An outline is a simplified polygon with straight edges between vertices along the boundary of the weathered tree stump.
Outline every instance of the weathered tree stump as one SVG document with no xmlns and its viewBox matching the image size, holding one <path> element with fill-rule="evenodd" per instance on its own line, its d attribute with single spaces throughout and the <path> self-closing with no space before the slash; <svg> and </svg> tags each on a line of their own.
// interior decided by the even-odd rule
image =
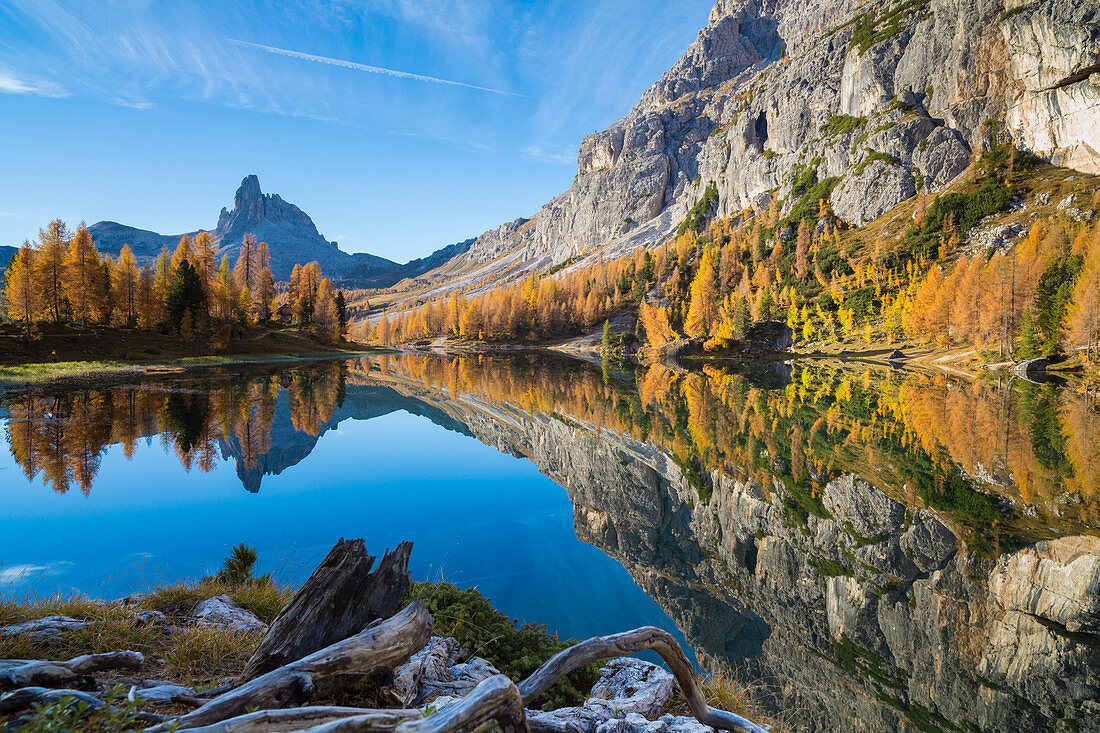
<svg viewBox="0 0 1100 733">
<path fill-rule="evenodd" d="M 177 731 L 211 725 L 243 714 L 251 710 L 276 709 L 299 705 L 319 695 L 330 694 L 348 680 L 390 671 L 406 661 L 430 640 L 433 621 L 427 609 L 418 599 L 389 619 L 375 623 L 357 634 L 251 680 L 172 722 Z M 162 726 L 150 730 L 167 731 L 167 727 Z"/>
<path fill-rule="evenodd" d="M 374 620 L 389 618 L 396 612 L 411 586 L 408 563 L 413 543 L 403 542 L 392 552 L 385 553 L 376 570 L 371 571 L 375 558 L 366 553 L 363 539 L 347 540 L 341 539 L 274 620 L 247 664 L 240 679 L 248 681 L 358 633 Z"/>
</svg>

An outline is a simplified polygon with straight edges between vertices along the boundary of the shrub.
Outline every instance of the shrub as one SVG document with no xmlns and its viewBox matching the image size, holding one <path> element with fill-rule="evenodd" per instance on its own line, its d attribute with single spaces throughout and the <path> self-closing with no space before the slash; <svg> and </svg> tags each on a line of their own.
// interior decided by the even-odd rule
<svg viewBox="0 0 1100 733">
<path fill-rule="evenodd" d="M 106 695 L 107 706 L 93 712 L 86 701 L 77 701 L 69 695 L 47 705 L 36 704 L 32 715 L 19 723 L 16 729 L 26 733 L 63 733 L 79 731 L 83 733 L 111 733 L 142 728 L 144 724 L 139 716 L 138 703 L 127 701 L 124 686 L 116 686 Z"/>
<path fill-rule="evenodd" d="M 894 157 L 886 153 L 877 151 L 873 151 L 864 158 L 855 168 L 855 175 L 861 175 L 869 165 L 876 161 L 881 161 L 891 165 L 900 165 L 900 162 Z"/>
<path fill-rule="evenodd" d="M 853 20 L 854 28 L 849 48 L 857 48 L 861 55 L 878 43 L 890 39 L 903 31 L 905 22 L 913 13 L 923 10 L 931 0 L 905 0 L 889 8 L 885 8 L 880 11 L 871 10 L 858 16 Z"/>
<path fill-rule="evenodd" d="M 816 170 L 810 171 L 811 179 L 815 181 L 802 195 L 791 210 L 779 223 L 780 228 L 796 224 L 805 219 L 815 219 L 818 213 L 819 203 L 823 200 L 828 201 L 832 192 L 841 179 L 837 177 L 827 178 L 821 181 L 816 181 Z M 799 181 L 800 190 L 805 181 Z"/>
<path fill-rule="evenodd" d="M 1013 189 L 994 179 L 988 179 L 976 190 L 965 193 L 951 193 L 938 197 L 929 208 L 921 232 L 924 234 L 941 231 L 949 214 L 952 216 L 959 229 L 960 235 L 963 235 L 983 218 L 1006 209 L 1013 195 Z"/>
<path fill-rule="evenodd" d="M 705 224 L 711 213 L 712 207 L 718 205 L 718 193 L 716 183 L 711 181 L 706 188 L 703 195 L 692 207 L 688 212 L 685 218 L 678 228 L 678 234 L 683 234 L 689 231 L 697 231 Z"/>
<path fill-rule="evenodd" d="M 223 567 L 216 575 L 217 580 L 233 585 L 241 585 L 251 578 L 258 556 L 257 551 L 252 547 L 241 543 L 234 547 L 230 555 L 224 560 Z"/>
<path fill-rule="evenodd" d="M 828 121 L 823 128 L 823 133 L 830 136 L 849 133 L 861 128 L 865 125 L 867 121 L 865 117 L 858 117 L 847 115 L 834 115 Z"/>
<path fill-rule="evenodd" d="M 447 583 L 413 583 L 411 598 L 418 598 L 427 605 L 435 621 L 434 633 L 455 638 L 474 655 L 483 657 L 503 673 L 517 682 L 527 677 L 556 653 L 572 645 L 547 632 L 545 625 L 531 624 L 519 625 L 496 609 L 475 589 L 461 590 Z M 571 673 L 548 690 L 539 700 L 543 709 L 581 705 L 598 678 L 598 665 L 590 664 Z"/>
</svg>

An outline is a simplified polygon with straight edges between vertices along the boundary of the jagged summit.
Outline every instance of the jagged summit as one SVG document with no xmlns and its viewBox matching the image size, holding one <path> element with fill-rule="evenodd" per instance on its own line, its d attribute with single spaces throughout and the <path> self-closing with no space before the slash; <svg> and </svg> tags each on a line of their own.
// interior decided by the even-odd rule
<svg viewBox="0 0 1100 733">
<path fill-rule="evenodd" d="M 398 263 L 368 254 L 350 254 L 339 250 L 336 242 L 330 242 L 321 235 L 311 218 L 298 207 L 285 201 L 277 194 L 263 194 L 257 175 L 245 176 L 236 192 L 232 210 L 221 209 L 217 226 L 213 232 L 220 255 L 228 255 L 232 262 L 238 255 L 244 235 L 250 234 L 270 245 L 272 271 L 276 278 L 287 279 L 294 264 L 317 260 L 326 271 L 341 275 L 357 270 L 365 274 L 396 269 Z"/>
<path fill-rule="evenodd" d="M 271 238 L 294 239 L 324 247 L 337 248 L 337 243 L 328 241 L 320 234 L 311 218 L 298 207 L 285 201 L 277 194 L 266 195 L 262 193 L 258 178 L 254 173 L 244 178 L 234 197 L 234 205 L 232 211 L 222 208 L 214 234 L 218 244 L 229 246 L 240 242 L 247 232 L 262 238 L 259 232 L 272 232 Z"/>
<path fill-rule="evenodd" d="M 243 179 L 235 194 L 232 209 L 222 208 L 215 228 L 209 231 L 214 235 L 219 257 L 226 256 L 232 264 L 239 255 L 242 240 L 247 233 L 269 244 L 272 272 L 276 279 L 287 280 L 295 264 L 318 261 L 327 275 L 351 284 L 369 286 L 384 286 L 442 264 L 455 255 L 465 251 L 470 243 L 462 243 L 444 248 L 424 258 L 419 258 L 404 265 L 368 253 L 348 253 L 340 250 L 337 243 L 322 236 L 311 218 L 297 206 L 286 201 L 277 194 L 263 194 L 257 175 L 251 173 Z M 110 221 L 102 221 L 88 227 L 99 250 L 116 256 L 124 245 L 129 245 L 140 262 L 150 262 L 165 247 L 173 249 L 183 235 L 163 235 Z M 187 233 L 192 239 L 201 229 Z"/>
</svg>

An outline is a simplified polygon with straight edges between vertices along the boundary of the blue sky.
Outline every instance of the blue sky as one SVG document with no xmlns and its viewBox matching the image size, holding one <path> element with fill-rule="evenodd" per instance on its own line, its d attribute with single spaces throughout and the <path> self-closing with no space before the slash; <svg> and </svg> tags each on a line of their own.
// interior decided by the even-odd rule
<svg viewBox="0 0 1100 733">
<path fill-rule="evenodd" d="M 264 192 L 277 192 L 310 214 L 322 233 L 349 251 L 366 251 L 404 261 L 526 214 L 567 188 L 574 174 L 580 138 L 620 118 L 680 55 L 705 23 L 712 0 L 569 0 L 559 3 L 482 0 L 292 0 L 264 2 L 121 0 L 0 0 L 0 243 L 19 244 L 52 217 L 74 222 L 108 219 L 169 234 L 213 225 L 245 174 L 257 173 Z"/>
</svg>

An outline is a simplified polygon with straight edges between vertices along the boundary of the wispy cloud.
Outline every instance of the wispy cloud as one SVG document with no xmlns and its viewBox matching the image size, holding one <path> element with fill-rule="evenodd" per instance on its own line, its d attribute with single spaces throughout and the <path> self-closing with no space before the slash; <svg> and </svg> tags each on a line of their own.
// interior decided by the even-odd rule
<svg viewBox="0 0 1100 733">
<path fill-rule="evenodd" d="M 410 79 L 418 81 L 462 87 L 497 94 L 521 97 L 526 96 L 513 92 L 486 87 L 458 81 L 423 75 L 392 69 L 367 65 L 340 59 L 306 53 L 235 39 L 227 38 L 228 42 L 278 55 L 310 61 L 354 70 L 400 78 Z"/>
<path fill-rule="evenodd" d="M 7 72 L 0 70 L 0 93 L 19 94 L 26 94 L 49 97 L 65 97 L 69 94 L 60 86 L 50 83 L 32 83 L 21 80 Z"/>
<path fill-rule="evenodd" d="M 69 562 L 57 562 L 42 565 L 22 564 L 0 569 L 0 588 L 10 587 L 24 584 L 27 580 L 39 579 L 60 573 L 73 564 Z"/>
<path fill-rule="evenodd" d="M 539 144 L 531 144 L 521 148 L 520 153 L 529 159 L 541 162 L 546 162 L 558 165 L 572 166 L 576 164 L 577 158 L 575 151 L 571 148 L 551 149 Z"/>
</svg>

